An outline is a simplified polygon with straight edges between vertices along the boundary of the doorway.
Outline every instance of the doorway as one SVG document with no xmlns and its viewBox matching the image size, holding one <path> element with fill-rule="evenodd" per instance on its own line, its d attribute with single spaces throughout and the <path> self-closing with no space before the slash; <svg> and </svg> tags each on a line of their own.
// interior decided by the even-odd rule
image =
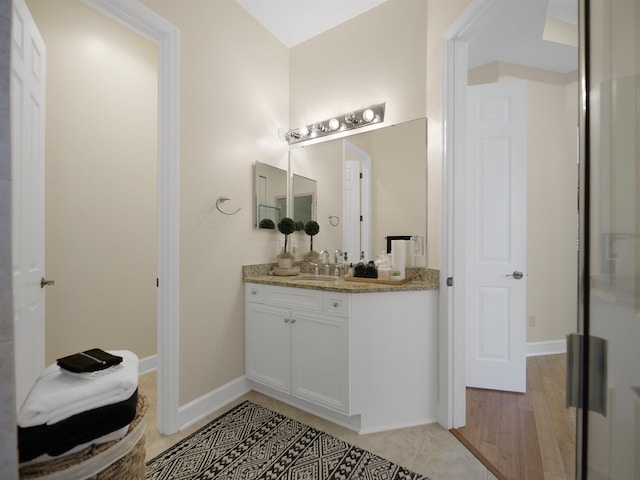
<svg viewBox="0 0 640 480">
<path fill-rule="evenodd" d="M 371 155 L 347 140 L 343 140 L 343 183 L 344 189 L 343 196 L 344 200 L 343 211 L 344 226 L 342 243 L 344 251 L 348 253 L 353 261 L 364 258 L 373 258 L 371 248 L 372 225 L 371 206 Z"/>
<path fill-rule="evenodd" d="M 56 285 L 47 288 L 46 317 L 47 365 L 65 355 L 91 347 L 132 350 L 140 357 L 142 373 L 153 366 L 157 351 L 156 277 L 157 273 L 157 46 L 79 2 L 67 2 L 54 9 L 47 1 L 28 0 L 31 11 L 47 43 L 48 116 L 45 194 L 46 198 L 46 272 Z M 104 75 L 107 71 L 119 72 L 115 75 Z"/>
<path fill-rule="evenodd" d="M 179 119 L 179 82 L 180 74 L 179 51 L 179 29 L 156 13 L 138 2 L 120 2 L 113 0 L 82 0 L 89 6 L 126 26 L 135 32 L 154 42 L 158 47 L 158 248 L 158 365 L 158 430 L 163 434 L 176 433 L 179 428 L 179 227 L 179 187 L 180 183 L 179 166 Z"/>
<path fill-rule="evenodd" d="M 493 18 L 500 18 L 500 13 L 506 5 L 542 4 L 547 2 L 503 2 L 497 0 L 488 2 L 473 1 L 444 36 L 445 146 L 444 185 L 445 183 L 444 212 L 454 211 L 448 241 L 445 228 L 442 266 L 449 266 L 453 287 L 443 293 L 444 314 L 440 330 L 445 331 L 451 346 L 442 376 L 441 390 L 448 393 L 447 408 L 441 412 L 441 424 L 458 429 L 466 424 L 467 398 L 465 367 L 465 291 L 462 279 L 466 278 L 464 255 L 459 254 L 464 248 L 464 208 L 458 208 L 464 196 L 456 192 L 462 191 L 456 182 L 465 178 L 466 103 L 460 99 L 466 98 L 467 85 L 519 79 L 524 79 L 544 97 L 559 92 L 555 102 L 563 107 L 562 114 L 556 109 L 552 116 L 538 116 L 542 131 L 552 123 L 549 119 L 566 114 L 563 126 L 554 130 L 561 130 L 566 139 L 567 150 L 555 158 L 556 164 L 544 164 L 544 160 L 553 156 L 553 152 L 545 155 L 538 147 L 550 144 L 549 137 L 554 131 L 529 134 L 529 138 L 538 139 L 537 145 L 528 142 L 527 189 L 541 196 L 534 202 L 528 201 L 528 263 L 527 282 L 556 281 L 570 288 L 565 296 L 570 306 L 555 312 L 551 310 L 555 303 L 553 289 L 550 294 L 528 288 L 527 295 L 537 307 L 528 306 L 526 318 L 522 319 L 527 325 L 527 355 L 562 354 L 565 350 L 565 334 L 575 331 L 577 314 L 575 307 L 577 293 L 576 236 L 577 145 L 576 128 L 578 115 L 577 98 L 577 71 L 573 71 L 573 80 L 567 79 L 567 92 L 558 87 L 559 83 L 548 88 L 543 83 L 555 83 L 536 69 L 510 65 L 508 61 L 491 62 L 484 68 L 469 69 L 472 43 L 482 28 Z M 532 260 L 530 251 L 551 252 L 555 249 L 563 251 L 562 256 L 571 260 L 562 264 L 560 273 L 553 268 L 560 263 L 550 259 Z M 544 338 L 536 338 L 536 332 L 544 321 L 555 324 L 558 328 Z M 544 210 L 559 214 L 562 231 L 545 224 L 551 216 L 544 217 Z M 560 199 L 551 203 L 551 209 L 546 201 L 552 189 L 560 193 Z M 543 104 L 532 99 L 529 87 L 529 105 L 538 108 Z M 537 188 L 531 189 L 531 181 L 539 182 Z M 508 25 L 513 29 L 511 22 L 502 21 L 499 25 Z M 532 229 L 531 219 L 539 223 Z M 577 52 L 574 48 L 575 61 L 577 70 Z M 560 180 L 565 181 L 564 186 L 557 185 Z M 565 99 L 574 97 L 573 104 Z M 545 274 L 540 267 L 549 269 Z M 531 205 L 538 209 L 532 212 Z"/>
<path fill-rule="evenodd" d="M 505 20 L 500 15 L 506 2 L 495 1 L 487 2 L 474 1 L 445 35 L 445 126 L 445 183 L 451 191 L 462 192 L 461 184 L 455 189 L 453 181 L 462 181 L 466 176 L 465 160 L 468 155 L 466 151 L 466 91 L 468 85 L 518 78 L 527 81 L 528 112 L 527 143 L 527 228 L 529 232 L 527 240 L 527 298 L 527 347 L 529 355 L 563 353 L 565 335 L 575 330 L 576 260 L 577 116 L 577 71 L 565 74 L 542 71 L 542 67 L 529 68 L 496 61 L 470 70 L 470 44 L 478 35 L 478 30 L 494 19 Z M 448 310 L 457 312 L 441 327 L 452 332 L 454 354 L 450 359 L 449 372 L 444 378 L 453 378 L 449 386 L 452 392 L 450 416 L 445 423 L 456 428 L 465 424 L 465 390 L 464 357 L 465 327 L 464 282 L 460 280 L 444 293 L 453 303 Z M 447 209 L 455 210 L 451 233 L 456 232 L 456 241 L 443 242 L 443 265 L 451 265 L 454 279 L 466 279 L 464 247 L 464 194 L 444 200 Z M 536 336 L 542 327 L 550 329 L 544 337 Z M 574 47 L 571 57 L 577 69 L 577 52 Z M 511 2 L 511 5 L 537 4 L 541 2 Z M 558 304 L 564 305 L 561 311 L 553 311 Z M 557 297 L 560 291 L 567 299 Z"/>
<path fill-rule="evenodd" d="M 168 434 L 176 432 L 179 426 L 179 376 L 178 372 L 179 332 L 179 250 L 179 121 L 179 31 L 175 26 L 138 2 L 121 2 L 110 0 L 83 0 L 86 4 L 110 18 L 114 19 L 139 34 L 155 43 L 158 47 L 158 176 L 157 180 L 158 214 L 157 238 L 158 242 L 158 275 L 157 298 L 158 326 L 158 428 L 161 433 Z"/>
</svg>

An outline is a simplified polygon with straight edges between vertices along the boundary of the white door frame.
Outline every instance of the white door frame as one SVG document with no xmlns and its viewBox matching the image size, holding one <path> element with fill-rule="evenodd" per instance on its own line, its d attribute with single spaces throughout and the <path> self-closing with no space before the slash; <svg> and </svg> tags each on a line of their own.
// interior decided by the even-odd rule
<svg viewBox="0 0 640 480">
<path fill-rule="evenodd" d="M 463 427 L 466 423 L 465 339 L 464 284 L 465 272 L 464 235 L 455 235 L 463 231 L 465 218 L 463 188 L 455 188 L 464 175 L 465 141 L 466 135 L 466 98 L 468 59 L 468 43 L 478 30 L 486 24 L 487 20 L 495 16 L 508 0 L 473 0 L 470 4 L 446 31 L 443 36 L 443 128 L 442 209 L 440 292 L 439 385 L 440 394 L 438 416 L 439 423 L 448 429 Z M 446 287 L 448 277 L 453 278 L 453 287 Z"/>
<path fill-rule="evenodd" d="M 158 345 L 157 349 L 158 367 L 158 430 L 163 434 L 172 434 L 179 430 L 179 212 L 179 86 L 180 74 L 179 51 L 179 29 L 137 0 L 81 0 L 87 5 L 155 43 L 158 48 L 158 272 L 159 283 L 157 297 L 158 315 Z"/>
</svg>

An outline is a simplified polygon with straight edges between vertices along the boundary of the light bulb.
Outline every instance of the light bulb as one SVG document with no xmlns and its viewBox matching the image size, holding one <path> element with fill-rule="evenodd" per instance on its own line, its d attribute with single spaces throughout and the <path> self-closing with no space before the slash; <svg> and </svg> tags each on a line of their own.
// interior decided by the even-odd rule
<svg viewBox="0 0 640 480">
<path fill-rule="evenodd" d="M 340 122 L 336 119 L 334 118 L 329 121 L 329 126 L 330 130 L 334 131 L 338 129 L 340 126 Z"/>
<path fill-rule="evenodd" d="M 352 112 L 345 114 L 345 122 L 350 124 L 355 122 L 354 121 L 356 120 L 355 114 Z"/>
<path fill-rule="evenodd" d="M 306 136 L 309 134 L 309 130 L 307 126 L 302 126 L 299 128 L 299 132 L 301 136 Z"/>
<path fill-rule="evenodd" d="M 363 120 L 367 122 L 371 122 L 374 118 L 375 117 L 374 112 L 370 109 L 366 109 L 363 113 Z"/>
</svg>

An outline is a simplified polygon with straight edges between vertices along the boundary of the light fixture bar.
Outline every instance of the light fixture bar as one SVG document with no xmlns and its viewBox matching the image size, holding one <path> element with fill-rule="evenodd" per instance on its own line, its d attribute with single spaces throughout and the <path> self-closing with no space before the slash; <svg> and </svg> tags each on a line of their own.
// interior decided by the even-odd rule
<svg viewBox="0 0 640 480">
<path fill-rule="evenodd" d="M 289 144 L 293 144 L 314 139 L 363 127 L 384 121 L 385 109 L 386 103 L 382 103 L 359 110 L 348 112 L 346 114 L 322 121 L 302 126 L 298 128 L 290 130 L 285 134 L 286 139 Z"/>
</svg>

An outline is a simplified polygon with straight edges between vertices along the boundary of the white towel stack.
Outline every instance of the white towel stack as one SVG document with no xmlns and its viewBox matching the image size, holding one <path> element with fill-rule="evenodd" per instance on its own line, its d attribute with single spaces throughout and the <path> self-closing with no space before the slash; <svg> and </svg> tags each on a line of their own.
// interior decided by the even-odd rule
<svg viewBox="0 0 640 480">
<path fill-rule="evenodd" d="M 109 352 L 123 357 L 122 366 L 96 378 L 88 379 L 72 375 L 62 370 L 58 365 L 54 364 L 47 367 L 33 386 L 18 413 L 17 418 L 18 426 L 25 428 L 44 424 L 51 425 L 66 419 L 74 415 L 100 407 L 124 401 L 130 398 L 138 387 L 139 358 L 132 352 L 119 350 Z"/>
</svg>

